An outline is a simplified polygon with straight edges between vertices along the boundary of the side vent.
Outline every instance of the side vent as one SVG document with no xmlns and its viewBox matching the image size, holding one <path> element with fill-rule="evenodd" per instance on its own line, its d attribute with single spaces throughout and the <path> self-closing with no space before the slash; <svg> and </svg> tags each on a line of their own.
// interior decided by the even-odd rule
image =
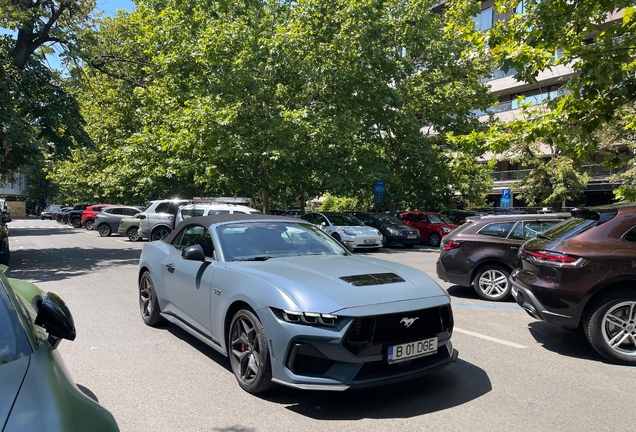
<svg viewBox="0 0 636 432">
<path fill-rule="evenodd" d="M 354 286 L 360 286 L 381 285 L 385 284 L 402 283 L 406 281 L 403 278 L 396 274 L 392 273 L 380 273 L 378 274 L 357 275 L 340 277 L 340 279 Z"/>
</svg>

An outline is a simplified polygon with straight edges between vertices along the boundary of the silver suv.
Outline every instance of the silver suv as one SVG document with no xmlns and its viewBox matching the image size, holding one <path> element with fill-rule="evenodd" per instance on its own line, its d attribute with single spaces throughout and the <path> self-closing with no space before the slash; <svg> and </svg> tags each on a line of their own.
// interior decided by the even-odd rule
<svg viewBox="0 0 636 432">
<path fill-rule="evenodd" d="M 140 238 L 148 239 L 152 241 L 162 239 L 171 233 L 174 225 L 174 219 L 178 208 L 183 205 L 190 203 L 191 201 L 187 199 L 173 199 L 171 200 L 157 200 L 151 201 L 143 212 L 139 216 L 140 221 L 139 232 Z"/>
</svg>

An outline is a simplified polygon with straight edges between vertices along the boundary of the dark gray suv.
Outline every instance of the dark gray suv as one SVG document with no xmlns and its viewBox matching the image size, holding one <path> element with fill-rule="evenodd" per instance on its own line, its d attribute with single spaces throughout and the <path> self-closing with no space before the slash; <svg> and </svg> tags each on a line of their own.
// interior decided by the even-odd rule
<svg viewBox="0 0 636 432">
<path fill-rule="evenodd" d="M 471 218 L 463 225 L 444 237 L 440 246 L 441 250 L 436 266 L 437 276 L 445 281 L 465 287 L 473 286 L 477 294 L 483 299 L 493 301 L 502 301 L 509 297 L 511 292 L 510 274 L 518 265 L 517 253 L 523 243 L 570 216 L 569 212 L 539 215 L 515 215 L 485 216 L 478 218 Z"/>
</svg>

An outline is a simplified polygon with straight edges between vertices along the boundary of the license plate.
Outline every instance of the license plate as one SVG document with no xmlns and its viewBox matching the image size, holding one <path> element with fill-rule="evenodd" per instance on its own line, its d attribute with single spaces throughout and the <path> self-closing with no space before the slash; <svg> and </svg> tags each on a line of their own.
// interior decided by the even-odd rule
<svg viewBox="0 0 636 432">
<path fill-rule="evenodd" d="M 437 352 L 438 344 L 438 337 L 428 339 L 399 345 L 397 345 L 388 347 L 388 355 L 387 359 L 389 364 L 396 363 L 421 357 L 434 354 Z"/>
<path fill-rule="evenodd" d="M 364 244 L 376 244 L 376 240 L 369 239 L 365 239 L 364 242 Z"/>
<path fill-rule="evenodd" d="M 407 238 L 410 239 L 414 239 L 418 236 L 414 235 L 408 235 Z"/>
</svg>

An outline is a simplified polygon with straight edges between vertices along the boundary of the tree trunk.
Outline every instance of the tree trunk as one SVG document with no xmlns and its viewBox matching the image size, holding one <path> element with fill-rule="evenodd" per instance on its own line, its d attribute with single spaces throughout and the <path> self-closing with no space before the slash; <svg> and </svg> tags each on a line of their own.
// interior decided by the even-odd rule
<svg viewBox="0 0 636 432">
<path fill-rule="evenodd" d="M 267 166 L 263 162 L 261 165 L 261 189 L 263 209 L 262 210 L 264 214 L 269 214 L 270 210 L 269 182 Z"/>
<path fill-rule="evenodd" d="M 301 184 L 299 192 L 299 198 L 298 196 L 299 202 L 299 206 L 301 215 L 304 215 L 305 213 L 305 194 L 303 186 Z"/>
</svg>

